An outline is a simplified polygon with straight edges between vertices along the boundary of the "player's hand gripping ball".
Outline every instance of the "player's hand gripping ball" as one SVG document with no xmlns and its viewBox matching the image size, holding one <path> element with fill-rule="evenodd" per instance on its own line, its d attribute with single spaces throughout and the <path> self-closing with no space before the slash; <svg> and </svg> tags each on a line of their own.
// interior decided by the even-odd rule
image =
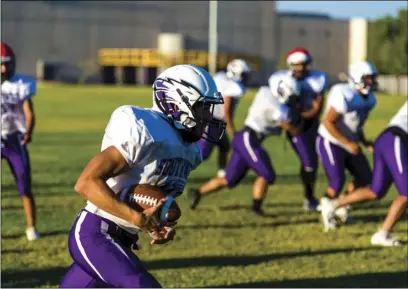
<svg viewBox="0 0 408 289">
<path fill-rule="evenodd" d="M 145 184 L 138 184 L 130 187 L 125 194 L 125 199 L 128 204 L 135 210 L 139 212 L 143 212 L 144 210 L 154 206 L 162 199 L 166 198 L 168 194 L 158 187 L 153 186 Z M 158 218 L 163 222 L 176 222 L 181 216 L 181 210 L 176 201 L 169 197 L 167 202 L 159 209 L 158 214 Z"/>
</svg>

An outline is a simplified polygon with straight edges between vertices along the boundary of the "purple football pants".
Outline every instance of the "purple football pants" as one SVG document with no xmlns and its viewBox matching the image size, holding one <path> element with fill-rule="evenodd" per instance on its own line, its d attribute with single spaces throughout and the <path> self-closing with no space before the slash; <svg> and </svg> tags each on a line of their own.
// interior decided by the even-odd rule
<svg viewBox="0 0 408 289">
<path fill-rule="evenodd" d="M 111 235 L 107 233 L 108 227 L 116 225 L 111 221 L 89 212 L 83 208 L 79 214 L 70 232 L 68 243 L 70 254 L 74 261 L 63 278 L 59 288 L 115 288 L 119 287 L 124 288 L 160 288 L 161 286 L 157 280 L 145 269 L 140 260 L 132 251 L 130 247 L 125 246 L 118 241 Z"/>
<path fill-rule="evenodd" d="M 29 155 L 27 150 L 26 145 L 21 145 L 22 135 L 18 132 L 7 135 L 9 136 L 1 139 L 1 158 L 6 160 L 8 163 L 15 180 L 20 197 L 21 196 L 31 196 L 31 175 L 30 162 Z"/>
</svg>

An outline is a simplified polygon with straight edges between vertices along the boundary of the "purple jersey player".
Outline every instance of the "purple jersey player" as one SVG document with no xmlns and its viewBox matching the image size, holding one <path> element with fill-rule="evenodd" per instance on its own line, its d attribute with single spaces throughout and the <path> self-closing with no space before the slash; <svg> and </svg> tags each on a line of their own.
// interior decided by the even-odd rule
<svg viewBox="0 0 408 289">
<path fill-rule="evenodd" d="M 227 66 L 226 72 L 218 72 L 214 77 L 215 82 L 224 100 L 224 104 L 216 107 L 214 113 L 214 118 L 226 121 L 227 125 L 226 129 L 230 137 L 234 136 L 236 132 L 234 121 L 234 115 L 238 104 L 241 98 L 245 95 L 246 89 L 246 85 L 250 72 L 250 68 L 247 62 L 241 59 L 233 59 Z M 215 145 L 217 145 L 219 149 L 218 160 L 218 169 L 217 176 L 225 176 L 225 166 L 226 168 L 228 154 L 230 150 L 230 143 L 227 134 L 224 134 L 220 141 L 216 144 L 211 143 L 202 138 L 199 142 L 204 162 L 209 158 Z"/>
<path fill-rule="evenodd" d="M 243 178 L 250 169 L 254 170 L 257 176 L 253 186 L 253 202 L 252 211 L 259 215 L 263 214 L 261 207 L 269 185 L 274 183 L 276 175 L 268 154 L 261 145 L 262 141 L 268 136 L 280 134 L 282 128 L 296 135 L 299 131 L 300 126 L 298 120 L 300 120 L 300 113 L 296 109 L 299 104 L 300 83 L 290 75 L 284 75 L 274 80 L 272 92 L 266 85 L 260 88 L 250 108 L 246 119 L 244 128 L 237 132 L 234 137 L 232 143 L 233 152 L 230 160 L 227 166 L 225 177 L 215 177 L 198 189 L 189 189 L 190 206 L 194 210 L 200 201 L 202 196 L 210 193 L 225 187 L 232 188 L 236 186 Z"/>
<path fill-rule="evenodd" d="M 312 63 L 312 58 L 309 51 L 304 48 L 299 47 L 290 51 L 286 59 L 289 70 L 283 70 L 273 73 L 269 79 L 269 83 L 273 82 L 274 78 L 278 77 L 283 74 L 289 74 L 296 78 L 301 84 L 301 90 L 300 99 L 304 108 L 301 115 L 305 122 L 301 133 L 295 136 L 287 131 L 287 136 L 294 150 L 298 156 L 301 163 L 300 172 L 300 176 L 304 189 L 304 208 L 306 211 L 319 210 L 319 203 L 314 194 L 314 188 L 317 174 L 318 158 L 315 149 L 315 143 L 317 135 L 317 130 L 325 92 L 327 88 L 327 75 L 321 71 L 315 70 L 311 70 L 307 67 Z"/>
<path fill-rule="evenodd" d="M 140 229 L 151 234 L 153 244 L 163 244 L 173 239 L 175 231 L 171 224 L 166 222 L 166 207 L 170 206 L 172 200 L 183 192 L 188 176 L 203 161 L 198 143 L 204 131 L 211 133 L 203 135 L 210 141 L 216 142 L 220 139 L 225 129 L 225 122 L 212 119 L 212 114 L 215 106 L 221 104 L 223 100 L 211 75 L 204 69 L 191 65 L 177 65 L 167 69 L 158 76 L 153 85 L 153 106 L 151 110 L 129 105 L 121 106 L 114 111 L 105 130 L 101 151 L 89 163 L 80 176 L 74 189 L 87 200 L 87 206 L 79 212 L 70 232 L 68 243 L 70 254 L 74 261 L 62 281 L 60 287 L 76 288 L 95 287 L 148 288 L 161 287 L 157 280 L 146 270 L 131 248 L 137 241 Z M 125 201 L 122 193 L 135 184 L 146 184 L 159 187 L 168 194 L 166 203 L 161 202 L 143 213 L 132 210 Z M 164 223 L 160 224 L 156 212 L 163 205 L 159 219 Z"/>
<path fill-rule="evenodd" d="M 36 93 L 36 80 L 28 76 L 15 74 L 16 58 L 12 48 L 7 44 L 2 41 L 1 46 L 1 117 L 2 121 L 1 140 L 1 158 L 7 161 L 14 176 L 19 194 L 22 198 L 27 223 L 26 236 L 29 241 L 38 239 L 39 235 L 35 227 L 36 223 L 36 210 L 34 197 L 31 190 L 31 176 L 30 161 L 27 148 L 27 145 L 31 140 L 35 122 L 35 117 L 32 98 Z"/>
<path fill-rule="evenodd" d="M 408 100 L 405 103 L 391 120 L 388 125 L 377 138 L 374 144 L 374 161 L 373 176 L 371 188 L 366 187 L 358 189 L 353 193 L 337 200 L 327 201 L 322 209 L 324 213 L 323 217 L 329 222 L 334 216 L 335 210 L 351 204 L 371 200 L 380 199 L 386 194 L 393 182 L 399 194 L 394 201 L 389 209 L 388 214 L 380 230 L 371 237 L 371 244 L 385 246 L 401 246 L 401 242 L 391 237 L 390 232 L 393 227 L 404 212 L 408 203 L 408 105 Z"/>
<path fill-rule="evenodd" d="M 353 182 L 355 188 L 368 186 L 371 182 L 371 169 L 365 156 L 362 152 L 358 143 L 361 142 L 367 146 L 371 146 L 371 142 L 367 141 L 364 133 L 363 126 L 367 119 L 370 112 L 376 105 L 376 99 L 372 89 L 376 86 L 376 69 L 372 64 L 366 61 L 362 61 L 350 66 L 349 71 L 349 83 L 344 83 L 337 84 L 332 87 L 328 96 L 327 104 L 322 123 L 319 127 L 318 131 L 319 135 L 316 142 L 317 151 L 326 173 L 329 183 L 325 196 L 321 199 L 322 210 L 322 214 L 326 214 L 323 210 L 323 205 L 331 199 L 337 198 L 344 185 L 345 179 L 345 169 L 348 169 L 354 178 Z M 335 223 L 324 218 L 325 230 L 335 229 Z M 339 214 L 345 215 L 344 210 L 339 210 Z M 346 221 L 346 217 L 342 217 L 343 221 Z"/>
</svg>

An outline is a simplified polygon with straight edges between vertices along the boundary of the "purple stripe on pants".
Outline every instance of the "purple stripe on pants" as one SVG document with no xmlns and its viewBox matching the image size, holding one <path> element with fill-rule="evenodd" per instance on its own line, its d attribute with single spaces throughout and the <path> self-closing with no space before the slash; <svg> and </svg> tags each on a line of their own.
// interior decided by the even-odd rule
<svg viewBox="0 0 408 289">
<path fill-rule="evenodd" d="M 233 153 L 226 169 L 226 177 L 229 187 L 231 188 L 237 185 L 247 173 L 248 169 L 253 169 L 259 177 L 262 177 L 267 180 L 269 184 L 273 184 L 275 181 L 276 175 L 268 154 L 262 147 L 256 136 L 248 130 L 243 129 L 235 134 L 232 144 L 233 148 Z"/>
<path fill-rule="evenodd" d="M 69 235 L 69 250 L 74 263 L 69 269 L 61 282 L 60 287 L 69 288 L 82 288 L 95 286 L 100 287 L 146 288 L 157 288 L 161 287 L 157 280 L 144 268 L 138 257 L 134 254 L 130 248 L 120 244 L 111 237 L 106 231 L 108 225 L 113 225 L 114 223 L 97 215 L 91 213 L 85 210 L 81 210 L 73 226 Z"/>
<path fill-rule="evenodd" d="M 383 197 L 387 192 L 393 181 L 394 182 L 399 194 L 402 196 L 408 197 L 408 170 L 407 172 L 408 164 L 408 144 L 400 137 L 395 135 L 386 129 L 376 140 L 374 146 L 374 157 L 373 180 L 371 187 L 371 189 L 377 196 L 379 198 Z"/>
<path fill-rule="evenodd" d="M 20 144 L 22 137 L 20 132 L 10 134 L 5 138 L 1 140 L 1 158 L 6 160 L 8 163 L 15 180 L 20 197 L 21 196 L 31 196 L 31 176 L 30 161 L 28 153 L 26 146 Z"/>
<path fill-rule="evenodd" d="M 345 181 L 345 168 L 353 175 L 355 184 L 359 186 L 368 186 L 371 182 L 371 170 L 368 162 L 364 154 L 353 155 L 341 147 L 333 143 L 319 135 L 316 141 L 316 145 L 317 153 L 321 161 L 327 175 L 330 187 L 337 193 L 341 192 Z"/>
</svg>

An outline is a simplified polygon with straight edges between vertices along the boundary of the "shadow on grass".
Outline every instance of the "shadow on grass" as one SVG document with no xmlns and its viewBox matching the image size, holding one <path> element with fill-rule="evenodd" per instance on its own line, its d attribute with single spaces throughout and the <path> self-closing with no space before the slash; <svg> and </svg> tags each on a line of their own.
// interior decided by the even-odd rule
<svg viewBox="0 0 408 289">
<path fill-rule="evenodd" d="M 232 284 L 232 285 L 211 286 L 211 288 L 270 288 L 274 287 L 283 288 L 371 288 L 404 288 L 408 287 L 408 271 L 400 271 L 398 272 L 364 273 L 362 274 L 348 275 L 333 277 L 302 279 L 277 281 L 253 282 Z"/>
<path fill-rule="evenodd" d="M 169 269 L 199 267 L 211 267 L 234 266 L 243 266 L 254 265 L 275 260 L 293 258 L 305 256 L 310 256 L 325 255 L 341 253 L 347 253 L 370 250 L 374 250 L 375 248 L 368 247 L 366 248 L 355 248 L 333 249 L 317 251 L 306 251 L 282 253 L 250 256 L 207 256 L 187 258 L 165 259 L 149 261 L 145 262 L 145 266 L 150 270 Z"/>
<path fill-rule="evenodd" d="M 293 185 L 293 184 L 301 186 L 300 179 L 299 175 L 295 174 L 281 174 L 283 175 L 278 174 L 276 177 L 276 181 L 275 184 L 280 185 L 287 185 L 285 184 Z M 204 175 L 205 174 L 201 175 L 197 175 L 189 177 L 188 182 L 191 184 L 199 185 L 204 183 L 208 181 L 216 175 L 212 176 Z M 248 175 L 243 178 L 239 184 L 252 184 L 256 178 L 256 176 L 252 175 Z M 326 175 L 322 174 L 318 176 L 318 180 L 324 180 Z"/>
<path fill-rule="evenodd" d="M 68 230 L 59 230 L 44 232 L 40 232 L 41 237 L 42 239 L 48 237 L 56 236 L 60 235 L 64 235 L 68 236 L 69 230 L 71 229 L 66 229 Z M 11 234 L 8 234 L 10 235 L 2 233 L 1 238 L 6 240 L 9 239 L 17 239 L 27 236 L 23 233 Z"/>
<path fill-rule="evenodd" d="M 270 223 L 259 223 L 253 222 L 242 224 L 230 224 L 226 223 L 222 224 L 203 224 L 181 225 L 177 225 L 176 229 L 195 229 L 193 230 L 200 229 L 231 229 L 254 228 L 271 228 L 275 227 L 295 225 L 306 224 L 319 223 L 319 218 L 314 218 L 312 219 L 295 220 L 268 222 Z"/>
<path fill-rule="evenodd" d="M 293 258 L 301 256 L 308 256 L 325 255 L 341 253 L 348 253 L 367 250 L 372 250 L 376 248 L 370 248 L 339 249 L 335 249 L 316 251 L 310 251 L 270 254 L 255 256 L 209 256 L 184 258 L 153 260 L 144 262 L 147 270 L 174 269 L 200 267 L 242 266 L 254 265 L 275 260 Z M 13 270 L 2 270 L 2 287 L 29 287 L 42 286 L 47 284 L 54 285 L 59 284 L 63 276 L 69 268 L 56 267 L 52 268 L 36 269 L 23 270 L 19 271 Z M 236 286 L 249 287 L 259 286 L 262 287 L 271 287 L 267 284 L 271 284 L 277 287 L 300 287 L 293 283 L 288 283 L 286 286 L 284 282 L 264 283 L 260 283 L 236 284 Z M 402 281 L 397 281 L 404 276 L 394 276 L 396 284 L 403 284 Z M 303 280 L 299 280 L 299 285 L 307 287 L 313 287 L 311 283 L 306 286 Z M 387 286 L 391 285 L 395 287 L 388 278 Z M 328 281 L 329 287 L 336 285 Z M 347 283 L 356 287 L 357 283 Z"/>
</svg>

